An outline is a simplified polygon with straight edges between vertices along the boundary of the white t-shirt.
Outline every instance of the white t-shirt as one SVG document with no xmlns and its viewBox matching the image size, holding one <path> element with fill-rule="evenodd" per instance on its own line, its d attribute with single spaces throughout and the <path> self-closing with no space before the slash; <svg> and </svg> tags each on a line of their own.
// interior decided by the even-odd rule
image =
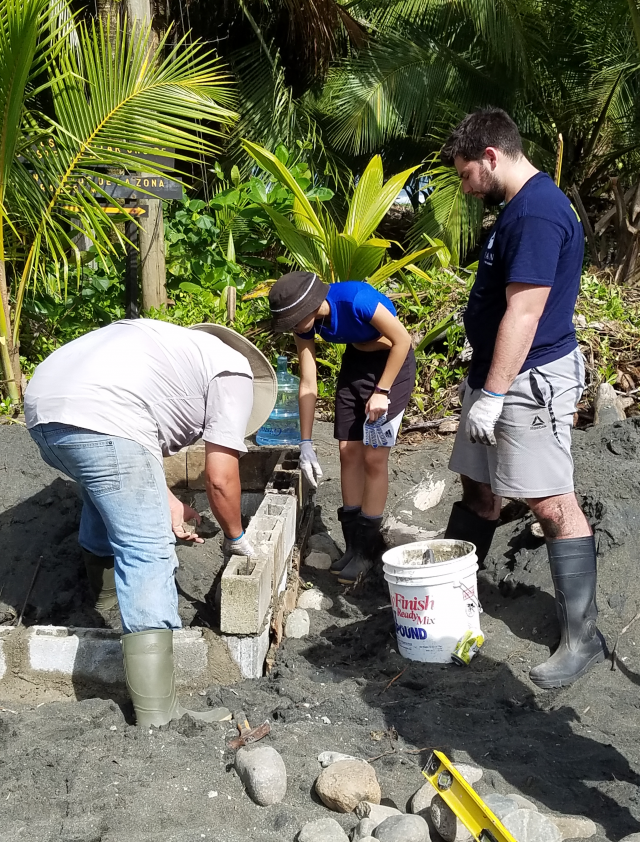
<svg viewBox="0 0 640 842">
<path fill-rule="evenodd" d="M 122 320 L 87 334 L 58 349 L 37 367 L 25 393 L 25 416 L 28 429 L 42 423 L 58 422 L 136 441 L 161 461 L 163 455 L 170 455 L 201 437 L 204 441 L 245 452 L 244 435 L 253 404 L 253 378 L 248 359 L 211 334 L 149 319 Z"/>
</svg>

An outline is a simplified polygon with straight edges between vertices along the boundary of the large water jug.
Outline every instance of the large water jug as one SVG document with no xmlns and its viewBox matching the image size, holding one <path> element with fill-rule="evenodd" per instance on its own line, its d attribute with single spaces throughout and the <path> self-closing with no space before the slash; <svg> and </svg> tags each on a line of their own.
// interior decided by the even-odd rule
<svg viewBox="0 0 640 842">
<path fill-rule="evenodd" d="M 277 375 L 278 389 L 276 402 L 267 422 L 257 431 L 256 438 L 258 445 L 296 445 L 300 443 L 300 426 L 298 400 L 299 378 L 287 372 L 287 358 L 280 355 L 277 359 Z"/>
</svg>

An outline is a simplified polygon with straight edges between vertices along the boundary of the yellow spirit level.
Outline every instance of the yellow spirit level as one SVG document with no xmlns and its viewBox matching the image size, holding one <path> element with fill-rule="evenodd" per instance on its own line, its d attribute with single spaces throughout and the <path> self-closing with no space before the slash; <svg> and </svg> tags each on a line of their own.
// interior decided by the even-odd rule
<svg viewBox="0 0 640 842">
<path fill-rule="evenodd" d="M 455 815 L 473 835 L 476 842 L 517 842 L 469 784 L 455 768 L 444 754 L 438 751 L 434 751 L 425 765 L 422 772 Z"/>
</svg>

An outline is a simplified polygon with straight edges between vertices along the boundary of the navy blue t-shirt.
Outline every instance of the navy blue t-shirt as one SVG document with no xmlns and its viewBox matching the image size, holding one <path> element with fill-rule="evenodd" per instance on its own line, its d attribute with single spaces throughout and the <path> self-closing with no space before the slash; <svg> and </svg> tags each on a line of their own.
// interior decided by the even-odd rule
<svg viewBox="0 0 640 842">
<path fill-rule="evenodd" d="M 501 212 L 480 255 L 478 270 L 464 317 L 464 325 L 473 353 L 468 379 L 470 387 L 476 389 L 483 387 L 490 368 L 499 326 L 507 308 L 506 289 L 509 283 L 521 283 L 552 287 L 530 350 L 520 372 L 560 359 L 577 347 L 573 316 L 579 290 L 584 250 L 584 232 L 578 217 L 569 200 L 546 173 L 538 173 L 526 183 Z"/>
<path fill-rule="evenodd" d="M 347 281 L 330 284 L 327 300 L 330 306 L 330 315 L 316 321 L 312 330 L 304 334 L 297 334 L 304 339 L 313 339 L 317 333 L 327 342 L 340 344 L 363 343 L 380 338 L 380 332 L 370 324 L 379 303 L 395 316 L 397 311 L 389 299 L 368 283 L 361 281 Z"/>
</svg>

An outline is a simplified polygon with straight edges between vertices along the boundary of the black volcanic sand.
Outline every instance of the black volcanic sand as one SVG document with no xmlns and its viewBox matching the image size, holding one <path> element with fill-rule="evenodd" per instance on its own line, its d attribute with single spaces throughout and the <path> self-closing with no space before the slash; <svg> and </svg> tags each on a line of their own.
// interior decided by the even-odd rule
<svg viewBox="0 0 640 842">
<path fill-rule="evenodd" d="M 0 701 L 0 842 L 190 842 L 203 839 L 225 842 L 292 840 L 306 821 L 331 815 L 347 830 L 356 824 L 355 816 L 332 814 L 312 795 L 320 751 L 333 750 L 373 759 L 384 797 L 402 809 L 423 780 L 419 771 L 432 747 L 439 747 L 455 760 L 475 763 L 485 770 L 478 792 L 522 793 L 544 812 L 589 815 L 599 828 L 594 842 L 615 841 L 640 829 L 640 750 L 638 722 L 640 619 L 617 642 L 617 669 L 608 660 L 568 689 L 542 692 L 528 680 L 528 669 L 545 659 L 558 637 L 544 543 L 530 533 L 531 517 L 517 501 L 507 502 L 486 569 L 478 575 L 486 645 L 469 668 L 408 662 L 398 655 L 388 593 L 372 584 L 359 593 L 345 593 L 329 573 L 302 567 L 303 578 L 324 590 L 335 602 L 329 611 L 311 612 L 311 634 L 303 640 L 285 640 L 270 676 L 224 688 L 203 688 L 187 701 L 195 706 L 224 703 L 232 709 L 243 708 L 253 726 L 269 718 L 273 731 L 265 741 L 281 751 L 290 778 L 284 803 L 263 809 L 249 801 L 232 767 L 234 753 L 225 747 L 235 728 L 201 725 L 188 718 L 157 730 L 132 727 L 130 708 L 108 699 L 61 701 L 36 707 L 27 697 Z M 43 463 L 23 427 L 0 426 L 0 621 L 8 622 L 22 606 L 38 557 L 43 564 L 23 619 L 26 624 L 116 625 L 117 618 L 97 615 L 89 606 L 76 541 L 80 505 L 71 484 Z M 640 467 L 640 422 L 631 420 L 574 434 L 577 488 L 596 533 L 600 556 L 599 588 L 600 626 L 610 646 L 640 609 L 637 556 L 640 539 L 640 507 L 637 478 Z M 451 502 L 459 497 L 460 486 L 446 468 L 451 438 L 397 447 L 392 454 L 389 513 L 406 524 L 436 531 L 445 525 Z M 220 566 L 219 537 L 210 523 L 210 537 L 201 547 L 180 547 L 181 612 L 186 624 L 209 623 L 212 609 L 206 599 Z M 339 537 L 335 512 L 339 499 L 338 455 L 327 424 L 319 424 L 317 440 L 325 477 L 318 493 L 314 529 Z M 413 498 L 433 480 L 446 482 L 442 499 L 437 507 L 421 512 Z"/>
</svg>

